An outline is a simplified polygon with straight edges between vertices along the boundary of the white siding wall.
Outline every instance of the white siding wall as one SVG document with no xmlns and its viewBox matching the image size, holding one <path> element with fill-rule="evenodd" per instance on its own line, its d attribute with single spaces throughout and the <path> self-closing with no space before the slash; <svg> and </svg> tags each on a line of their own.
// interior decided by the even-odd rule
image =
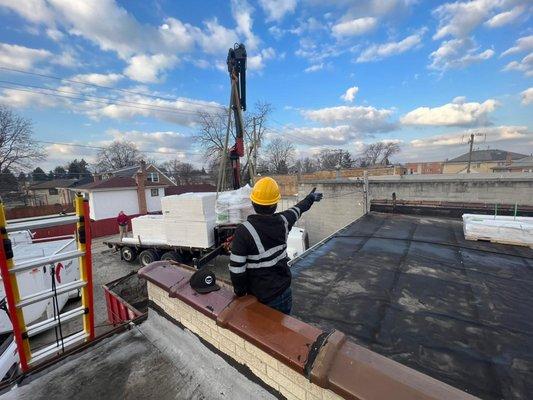
<svg viewBox="0 0 533 400">
<path fill-rule="evenodd" d="M 138 201 L 136 189 L 123 189 L 125 190 L 100 191 L 91 192 L 89 201 L 90 205 L 90 214 L 92 219 L 98 220 L 116 217 L 121 209 L 128 215 L 138 214 L 139 212 Z"/>
<path fill-rule="evenodd" d="M 147 189 L 145 190 L 146 196 L 147 210 L 148 212 L 152 212 L 161 211 L 162 209 L 161 203 L 161 199 L 164 195 L 164 188 L 157 188 L 158 192 L 158 196 L 152 197 L 151 194 L 151 189 Z"/>
</svg>

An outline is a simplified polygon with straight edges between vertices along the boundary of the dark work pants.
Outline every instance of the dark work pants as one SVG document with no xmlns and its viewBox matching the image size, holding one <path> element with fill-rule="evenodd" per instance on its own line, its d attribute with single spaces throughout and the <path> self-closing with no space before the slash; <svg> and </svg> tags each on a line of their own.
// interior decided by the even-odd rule
<svg viewBox="0 0 533 400">
<path fill-rule="evenodd" d="M 265 303 L 267 305 L 287 315 L 290 315 L 292 307 L 292 291 L 290 287 L 280 295 L 269 302 Z"/>
</svg>

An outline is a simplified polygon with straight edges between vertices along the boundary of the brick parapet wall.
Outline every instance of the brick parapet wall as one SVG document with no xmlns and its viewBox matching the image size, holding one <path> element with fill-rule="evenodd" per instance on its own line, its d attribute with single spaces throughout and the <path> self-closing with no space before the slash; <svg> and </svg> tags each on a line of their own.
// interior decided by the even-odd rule
<svg viewBox="0 0 533 400">
<path fill-rule="evenodd" d="M 310 400 L 322 399 L 326 400 L 341 399 L 343 398 L 329 390 L 320 387 L 312 383 L 305 377 L 234 333 L 228 329 L 223 328 L 217 325 L 216 320 L 209 318 L 190 306 L 177 299 L 168 297 L 168 292 L 148 281 L 148 291 L 149 299 L 160 307 L 168 315 L 188 329 L 240 364 L 247 366 L 252 372 L 257 377 L 270 387 L 284 395 L 287 399 Z"/>
<path fill-rule="evenodd" d="M 293 317 L 286 316 L 260 303 L 252 296 L 235 298 L 231 290 L 224 282 L 221 289 L 207 294 L 197 294 L 188 283 L 194 270 L 188 267 L 164 262 L 155 262 L 141 269 L 138 274 L 147 280 L 149 300 L 180 325 L 191 331 L 234 363 L 242 365 L 267 386 L 277 391 L 288 399 L 308 400 L 353 399 L 377 400 L 384 399 L 406 400 L 417 399 L 476 399 L 467 394 L 351 342 L 339 331 L 325 332 Z"/>
</svg>

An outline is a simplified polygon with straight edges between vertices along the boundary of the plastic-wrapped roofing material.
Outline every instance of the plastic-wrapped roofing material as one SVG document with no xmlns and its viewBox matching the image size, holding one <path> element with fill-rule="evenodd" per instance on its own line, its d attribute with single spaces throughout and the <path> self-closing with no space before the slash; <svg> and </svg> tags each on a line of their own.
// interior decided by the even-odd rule
<svg viewBox="0 0 533 400">
<path fill-rule="evenodd" d="M 150 241 L 155 242 L 165 242 L 166 238 L 162 215 L 144 215 L 131 219 L 132 229 L 132 233 L 133 237 L 137 242 L 140 238 L 141 243 L 142 242 Z"/>
<path fill-rule="evenodd" d="M 469 240 L 488 240 L 493 242 L 520 245 L 533 246 L 533 217 L 495 216 L 489 215 L 463 214 L 463 227 L 465 237 Z"/>
<path fill-rule="evenodd" d="M 248 216 L 255 213 L 249 197 L 252 189 L 249 185 L 247 185 L 239 189 L 225 192 L 220 192 L 216 204 L 216 221 L 220 224 L 237 224 L 246 220 Z"/>
<path fill-rule="evenodd" d="M 389 214 L 370 213 L 349 225 L 292 263 L 293 281 L 293 314 L 300 319 L 324 329 L 339 329 L 363 346 L 483 399 L 529 399 L 533 389 L 533 251 L 524 247 L 465 240 L 460 220 Z"/>
<path fill-rule="evenodd" d="M 205 192 L 207 193 L 186 193 L 179 195 L 166 196 L 161 199 L 162 208 L 162 212 L 166 220 L 185 221 L 209 221 L 215 219 L 215 211 L 216 193 Z"/>
</svg>

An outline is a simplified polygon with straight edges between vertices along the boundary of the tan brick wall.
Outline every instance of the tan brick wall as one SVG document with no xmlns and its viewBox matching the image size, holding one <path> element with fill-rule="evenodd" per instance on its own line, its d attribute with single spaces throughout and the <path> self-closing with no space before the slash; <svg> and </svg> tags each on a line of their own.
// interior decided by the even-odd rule
<svg viewBox="0 0 533 400">
<path fill-rule="evenodd" d="M 152 283 L 148 282 L 148 298 L 158 305 L 170 316 L 196 334 L 239 363 L 245 365 L 260 379 L 269 386 L 278 391 L 288 399 L 303 400 L 334 400 L 343 398 L 328 390 L 320 387 L 312 383 L 306 378 L 247 341 L 230 331 L 216 325 L 215 321 L 202 314 L 178 299 L 168 297 L 168 293 Z"/>
</svg>

